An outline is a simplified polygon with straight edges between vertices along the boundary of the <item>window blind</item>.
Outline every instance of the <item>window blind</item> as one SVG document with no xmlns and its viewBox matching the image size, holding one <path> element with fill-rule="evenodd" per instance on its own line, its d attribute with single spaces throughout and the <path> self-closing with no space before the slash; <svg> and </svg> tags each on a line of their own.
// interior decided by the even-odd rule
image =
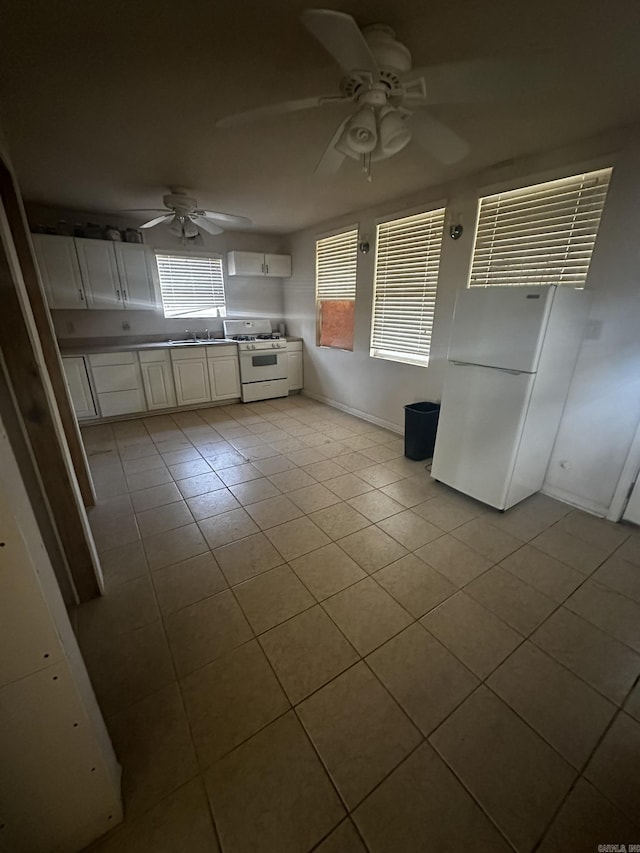
<svg viewBox="0 0 640 853">
<path fill-rule="evenodd" d="M 469 285 L 474 286 L 503 285 L 562 284 L 580 288 L 584 286 L 607 194 L 612 169 L 608 168 L 563 179 L 481 198 L 478 224 Z"/>
<path fill-rule="evenodd" d="M 220 257 L 208 257 L 188 255 L 163 254 L 157 253 L 156 258 L 165 317 L 225 316 L 225 296 L 222 260 Z"/>
<path fill-rule="evenodd" d="M 428 365 L 435 307 L 437 283 L 445 212 L 443 208 L 382 223 L 377 226 L 377 239 L 373 313 L 370 356 L 424 366 Z"/>
<path fill-rule="evenodd" d="M 358 228 L 316 240 L 316 300 L 336 300 L 355 299 L 356 293 L 356 280 Z"/>
</svg>

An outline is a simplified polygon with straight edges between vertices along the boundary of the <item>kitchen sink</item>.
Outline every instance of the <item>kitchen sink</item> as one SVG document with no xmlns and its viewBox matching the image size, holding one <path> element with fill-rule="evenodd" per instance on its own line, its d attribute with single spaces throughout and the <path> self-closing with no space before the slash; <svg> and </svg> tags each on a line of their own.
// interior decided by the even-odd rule
<svg viewBox="0 0 640 853">
<path fill-rule="evenodd" d="M 167 345 L 201 345 L 214 344 L 223 342 L 223 339 L 201 339 L 199 338 L 195 339 L 192 338 L 188 339 L 176 340 L 171 339 L 167 341 Z"/>
</svg>

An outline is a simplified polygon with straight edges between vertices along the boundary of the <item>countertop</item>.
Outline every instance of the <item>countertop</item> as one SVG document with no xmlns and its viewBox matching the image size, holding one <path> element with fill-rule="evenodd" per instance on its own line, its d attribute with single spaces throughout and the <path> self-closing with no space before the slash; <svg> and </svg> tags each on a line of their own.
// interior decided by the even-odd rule
<svg viewBox="0 0 640 853">
<path fill-rule="evenodd" d="M 169 344 L 167 339 L 161 340 L 143 340 L 131 336 L 118 338 L 113 337 L 88 339 L 58 339 L 58 344 L 61 354 L 67 356 L 125 351 L 132 351 L 164 348 L 173 349 L 183 346 L 190 347 L 196 346 L 192 344 Z M 197 345 L 208 347 L 212 347 L 236 345 L 236 342 L 226 339 L 214 339 Z M 302 341 L 301 337 L 287 336 L 283 339 L 289 342 Z"/>
</svg>

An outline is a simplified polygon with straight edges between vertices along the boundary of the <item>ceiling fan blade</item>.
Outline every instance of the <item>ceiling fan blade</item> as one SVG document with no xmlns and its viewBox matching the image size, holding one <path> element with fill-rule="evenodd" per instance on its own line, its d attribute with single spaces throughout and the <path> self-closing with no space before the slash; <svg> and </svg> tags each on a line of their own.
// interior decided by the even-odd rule
<svg viewBox="0 0 640 853">
<path fill-rule="evenodd" d="M 155 218 L 139 226 L 141 229 L 151 228 L 161 223 L 174 217 L 174 213 L 167 213 L 163 215 Z"/>
<path fill-rule="evenodd" d="M 426 104 L 465 103 L 486 103 L 519 98 L 529 95 L 538 95 L 548 90 L 551 83 L 551 76 L 545 72 L 544 66 L 523 61 L 476 60 L 472 61 L 457 62 L 417 68 L 408 73 L 405 86 L 417 78 L 424 77 L 426 84 Z"/>
<path fill-rule="evenodd" d="M 259 119 L 318 107 L 325 103 L 347 101 L 351 99 L 340 96 L 317 96 L 308 98 L 293 100 L 264 106 L 223 117 L 216 122 L 216 126 L 222 128 L 241 126 Z"/>
<path fill-rule="evenodd" d="M 322 9 L 310 9 L 303 12 L 300 20 L 313 36 L 319 41 L 345 72 L 358 71 L 367 71 L 378 75 L 379 67 L 360 29 L 352 16 L 338 11 Z"/>
<path fill-rule="evenodd" d="M 222 234 L 224 229 L 211 222 L 203 216 L 196 215 L 189 218 L 200 228 L 212 235 Z"/>
<path fill-rule="evenodd" d="M 342 135 L 345 127 L 351 116 L 349 116 L 342 122 L 341 122 L 325 150 L 315 169 L 315 174 L 319 176 L 329 176 L 335 174 L 340 168 L 346 157 L 346 155 L 335 147 Z"/>
<path fill-rule="evenodd" d="M 441 122 L 431 116 L 425 110 L 418 110 L 411 115 L 410 122 L 413 137 L 423 149 L 431 154 L 445 164 L 450 165 L 464 158 L 469 152 L 470 148 L 467 142 L 456 133 Z"/>
<path fill-rule="evenodd" d="M 199 209 L 193 212 L 195 216 L 221 223 L 228 226 L 249 226 L 253 224 L 251 219 L 245 217 L 201 209 Z"/>
</svg>

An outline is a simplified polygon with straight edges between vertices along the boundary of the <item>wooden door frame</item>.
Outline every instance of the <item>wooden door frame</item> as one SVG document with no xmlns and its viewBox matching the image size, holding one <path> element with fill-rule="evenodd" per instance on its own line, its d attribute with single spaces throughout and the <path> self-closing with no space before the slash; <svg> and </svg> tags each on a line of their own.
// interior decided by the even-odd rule
<svg viewBox="0 0 640 853">
<path fill-rule="evenodd" d="M 62 362 L 37 265 L 22 201 L 11 172 L 0 156 L 0 196 L 8 222 L 43 354 L 79 487 L 86 507 L 95 506 L 95 492 L 79 427 L 73 408 L 63 370 Z"/>
<path fill-rule="evenodd" d="M 13 213 L 19 212 L 23 231 L 24 221 L 10 171 L 0 156 L 0 224 L 2 232 L 0 248 L 0 349 L 5 375 L 46 499 L 79 601 L 85 601 L 102 594 L 102 582 L 98 558 L 83 504 L 82 496 L 64 431 L 56 409 L 56 401 L 43 350 L 46 341 L 39 340 L 40 331 L 32 311 L 30 294 L 23 276 L 24 241 L 22 258 L 14 241 L 14 234 L 4 208 L 5 190 L 10 199 L 14 194 Z M 21 239 L 26 242 L 31 262 L 26 268 L 43 299 L 36 267 L 32 257 L 28 232 Z M 54 335 L 49 320 L 43 329 L 44 334 Z M 20 234 L 19 222 L 13 225 Z M 60 367 L 59 354 L 54 363 Z M 69 403 L 67 390 L 63 398 Z"/>
</svg>

